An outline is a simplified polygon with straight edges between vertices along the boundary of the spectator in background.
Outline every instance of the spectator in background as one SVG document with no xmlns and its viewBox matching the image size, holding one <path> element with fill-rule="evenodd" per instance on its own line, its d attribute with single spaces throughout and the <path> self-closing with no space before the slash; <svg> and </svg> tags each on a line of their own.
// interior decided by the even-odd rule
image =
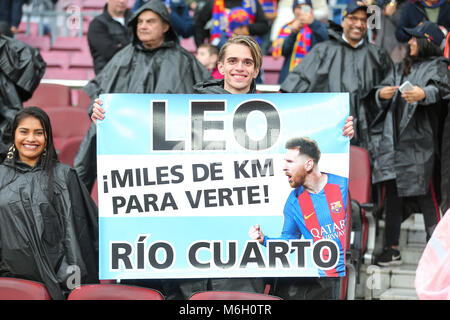
<svg viewBox="0 0 450 320">
<path fill-rule="evenodd" d="M 4 21 L 10 25 L 10 29 L 13 34 L 16 34 L 20 23 L 22 18 L 22 7 L 26 0 L 0 0 L 0 21 Z"/>
<path fill-rule="evenodd" d="M 250 23 L 242 29 L 240 34 L 253 36 L 254 37 L 262 36 L 270 31 L 270 29 L 268 21 L 262 8 L 258 0 L 208 0 L 196 15 L 194 36 L 197 47 L 204 42 L 209 37 L 209 42 L 214 45 L 218 45 L 220 41 L 223 32 L 229 32 L 228 27 L 228 14 L 232 8 L 240 7 L 247 12 L 250 19 Z"/>
<path fill-rule="evenodd" d="M 450 2 L 447 0 L 428 0 L 424 1 L 408 1 L 403 9 L 395 34 L 396 37 L 399 42 L 406 42 L 410 39 L 410 35 L 405 32 L 403 28 L 414 28 L 421 22 L 426 21 L 430 21 L 435 23 L 441 27 L 445 28 L 447 31 L 450 30 Z"/>
<path fill-rule="evenodd" d="M 293 4 L 294 20 L 283 26 L 280 30 L 276 40 L 274 42 L 272 55 L 274 58 L 285 57 L 284 63 L 280 73 L 279 82 L 282 83 L 290 71 L 292 71 L 309 52 L 315 44 L 328 39 L 328 35 L 326 25 L 316 20 L 315 20 L 311 2 L 310 0 L 294 0 Z"/>
<path fill-rule="evenodd" d="M 184 38 L 188 38 L 194 35 L 194 22 L 189 13 L 189 8 L 186 3 L 182 0 L 166 0 L 162 2 L 164 2 L 169 12 L 170 16 L 170 22 L 176 34 Z M 132 9 L 133 12 L 136 12 L 141 6 L 150 0 L 136 0 L 136 1 Z"/>
<path fill-rule="evenodd" d="M 366 37 L 367 27 L 367 6 L 359 1 L 350 1 L 344 11 L 341 26 L 336 25 L 331 22 L 328 31 L 329 40 L 316 44 L 306 56 L 287 76 L 280 88 L 282 92 L 350 92 L 350 114 L 354 117 L 355 137 L 351 140 L 352 144 L 361 146 L 371 151 L 372 147 L 370 143 L 369 126 L 378 111 L 373 102 L 374 98 L 370 94 L 372 89 L 384 79 L 393 67 L 392 61 L 387 53 L 382 49 L 368 42 Z"/>
<path fill-rule="evenodd" d="M 204 66 L 210 71 L 214 79 L 223 79 L 224 76 L 219 72 L 217 66 L 219 50 L 216 46 L 208 43 L 204 43 L 199 46 L 197 50 L 197 58 L 201 63 Z"/>
<path fill-rule="evenodd" d="M 89 26 L 87 37 L 90 50 L 93 58 L 95 75 L 100 73 L 100 72 L 110 59 L 120 50 L 130 43 L 131 39 L 131 32 L 127 29 L 127 24 L 131 16 L 131 12 L 127 8 L 128 0 L 107 0 L 102 14 L 93 19 Z"/>
<path fill-rule="evenodd" d="M 445 36 L 436 24 L 426 21 L 415 28 L 403 30 L 410 35 L 408 56 L 402 63 L 398 64 L 380 84 L 375 95 L 379 109 L 384 116 L 383 124 L 373 163 L 373 183 L 384 182 L 386 187 L 385 204 L 386 215 L 385 224 L 385 247 L 382 253 L 376 257 L 375 263 L 381 266 L 397 265 L 402 262 L 399 247 L 400 227 L 404 217 L 410 214 L 408 207 L 412 207 L 413 212 L 422 212 L 424 216 L 425 228 L 428 241 L 440 218 L 437 198 L 439 194 L 437 191 L 435 178 L 440 175 L 440 168 L 437 164 L 442 153 L 440 149 L 443 123 L 450 99 L 450 81 L 448 69 L 450 62 L 442 56 L 441 44 Z M 399 89 L 405 81 L 410 81 L 411 88 Z"/>
<path fill-rule="evenodd" d="M 0 277 L 15 277 L 38 281 L 45 285 L 52 299 L 57 300 L 64 300 L 72 288 L 72 279 L 78 279 L 79 284 L 94 283 L 98 282 L 98 213 L 96 205 L 82 184 L 73 168 L 59 162 L 53 143 L 51 123 L 47 114 L 38 107 L 27 107 L 16 114 L 12 125 L 10 147 L 6 158 L 0 165 Z"/>
</svg>

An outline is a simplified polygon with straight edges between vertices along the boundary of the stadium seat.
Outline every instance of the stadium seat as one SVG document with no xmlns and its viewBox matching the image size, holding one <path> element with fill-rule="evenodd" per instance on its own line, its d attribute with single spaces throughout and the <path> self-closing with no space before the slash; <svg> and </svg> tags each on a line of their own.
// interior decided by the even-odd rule
<svg viewBox="0 0 450 320">
<path fill-rule="evenodd" d="M 345 277 L 341 277 L 341 285 L 340 300 L 354 300 L 356 294 L 357 272 L 355 265 L 355 260 L 353 256 L 353 251 L 351 250 L 352 236 L 353 219 L 351 202 L 349 194 L 347 200 L 346 225 L 346 248 L 345 261 L 346 273 Z"/>
<path fill-rule="evenodd" d="M 71 68 L 75 67 L 82 68 L 93 68 L 93 60 L 91 55 L 90 52 L 76 52 L 78 53 L 73 53 L 70 60 L 70 66 Z"/>
<path fill-rule="evenodd" d="M 31 98 L 25 102 L 24 102 L 23 106 L 37 106 L 46 109 L 53 107 L 62 107 L 71 105 L 70 94 L 70 88 L 66 86 L 58 84 L 40 83 L 34 92 Z"/>
<path fill-rule="evenodd" d="M 203 291 L 201 292 L 197 292 L 192 295 L 188 300 L 283 300 L 279 297 L 267 294 L 246 292 L 230 291 Z"/>
<path fill-rule="evenodd" d="M 51 51 L 55 51 L 76 52 L 82 51 L 89 52 L 89 48 L 88 44 L 87 39 L 86 37 L 56 37 L 53 44 L 51 46 Z"/>
<path fill-rule="evenodd" d="M 74 89 L 72 92 L 72 101 L 74 106 L 81 109 L 86 110 L 88 109 L 91 103 L 91 100 L 87 94 L 81 89 Z"/>
<path fill-rule="evenodd" d="M 163 294 L 155 290 L 141 287 L 117 284 L 95 284 L 93 285 L 82 285 L 72 290 L 69 294 L 67 300 L 164 300 Z"/>
<path fill-rule="evenodd" d="M 89 74 L 88 70 L 84 69 L 83 70 L 74 68 L 65 70 L 66 69 L 47 67 L 46 71 L 43 78 L 46 79 L 52 79 L 73 80 L 87 80 L 92 79 Z"/>
<path fill-rule="evenodd" d="M 51 67 L 64 69 L 68 69 L 69 67 L 70 60 L 70 56 L 69 52 L 59 51 L 40 51 L 41 55 L 47 65 L 47 67 Z"/>
<path fill-rule="evenodd" d="M 46 51 L 50 50 L 51 45 L 51 41 L 50 36 L 28 36 L 25 34 L 16 34 L 16 39 L 21 41 L 31 46 L 40 50 L 41 51 Z"/>
<path fill-rule="evenodd" d="M 361 246 L 360 251 L 364 258 L 364 262 L 368 264 L 372 264 L 373 252 L 375 246 L 376 234 L 376 222 L 374 214 L 376 209 L 376 205 L 372 202 L 371 191 L 371 171 L 369 155 L 366 149 L 355 146 L 350 146 L 350 159 L 349 182 L 349 191 L 353 203 L 352 210 L 360 211 L 361 215 L 362 234 L 361 235 Z M 357 214 L 353 213 L 353 217 L 357 217 Z"/>
<path fill-rule="evenodd" d="M 73 167 L 73 161 L 76 154 L 83 139 L 82 135 L 75 137 L 71 137 L 64 141 L 61 147 L 59 154 L 59 161 Z"/>
<path fill-rule="evenodd" d="M 41 283 L 24 279 L 14 278 L 0 277 L 0 300 L 52 300 L 45 286 Z"/>
<path fill-rule="evenodd" d="M 64 144 L 69 138 L 76 137 L 84 137 L 91 124 L 91 121 L 86 111 L 78 108 L 68 107 L 61 107 L 59 108 L 56 107 L 52 108 L 44 108 L 50 119 L 52 126 L 54 143 L 56 150 L 60 152 Z"/>
<path fill-rule="evenodd" d="M 271 56 L 265 55 L 263 58 L 262 69 L 264 72 L 264 84 L 278 84 L 279 82 L 279 74 L 283 65 L 284 60 L 284 56 L 276 59 Z"/>
</svg>

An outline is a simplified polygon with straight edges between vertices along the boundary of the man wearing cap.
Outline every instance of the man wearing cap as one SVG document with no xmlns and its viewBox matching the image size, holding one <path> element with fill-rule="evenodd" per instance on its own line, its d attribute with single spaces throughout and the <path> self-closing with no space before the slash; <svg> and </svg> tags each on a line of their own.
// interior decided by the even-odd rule
<svg viewBox="0 0 450 320">
<path fill-rule="evenodd" d="M 406 42 L 410 39 L 410 35 L 404 31 L 404 28 L 413 28 L 423 21 L 428 21 L 433 22 L 440 26 L 443 29 L 450 31 L 450 2 L 447 0 L 422 0 L 420 1 L 408 1 L 402 10 L 401 16 L 395 33 L 397 40 L 401 42 Z"/>
<path fill-rule="evenodd" d="M 369 96 L 371 89 L 383 79 L 393 67 L 393 63 L 386 51 L 372 44 L 366 39 L 367 23 L 367 7 L 362 1 L 351 1 L 344 12 L 341 27 L 331 22 L 328 31 L 329 40 L 316 44 L 308 54 L 288 75 L 281 85 L 281 92 L 350 92 L 350 111 L 354 118 L 355 134 L 352 144 L 357 144 L 370 150 L 369 125 L 377 111 L 372 102 L 374 96 Z"/>
<path fill-rule="evenodd" d="M 275 59 L 284 55 L 285 59 L 279 77 L 279 83 L 283 82 L 289 72 L 292 71 L 317 43 L 328 40 L 328 35 L 325 24 L 316 20 L 313 13 L 311 0 L 294 0 L 293 4 L 294 20 L 283 26 L 280 30 L 273 44 L 273 50 L 272 55 Z"/>
<path fill-rule="evenodd" d="M 381 266 L 397 265 L 402 263 L 399 245 L 400 228 L 402 220 L 411 212 L 405 209 L 412 208 L 416 212 L 423 212 L 426 235 L 429 239 L 440 218 L 438 203 L 439 193 L 439 177 L 448 184 L 441 190 L 448 200 L 449 187 L 448 182 L 448 174 L 441 174 L 439 160 L 448 171 L 448 142 L 442 138 L 442 130 L 450 99 L 450 81 L 448 69 L 449 62 L 442 54 L 441 45 L 445 36 L 435 23 L 427 21 L 413 29 L 405 28 L 405 33 L 409 35 L 409 56 L 401 63 L 395 65 L 395 69 L 378 85 L 375 96 L 380 111 L 379 118 L 382 125 L 373 141 L 377 141 L 374 154 L 372 183 L 383 182 L 386 188 L 385 203 L 385 247 L 382 253 L 376 257 L 375 263 Z M 410 84 L 408 89 L 404 84 L 407 80 Z"/>
<path fill-rule="evenodd" d="M 129 25 L 133 31 L 132 42 L 119 51 L 108 63 L 100 73 L 83 88 L 90 98 L 94 99 L 103 93 L 193 93 L 193 84 L 213 78 L 205 67 L 190 53 L 179 45 L 177 36 L 170 25 L 170 16 L 166 7 L 160 0 L 151 0 L 144 5 L 130 18 Z M 96 146 L 95 141 L 96 131 L 94 124 L 87 133 L 74 160 L 74 166 L 78 174 L 89 190 L 91 190 L 96 178 Z"/>
</svg>

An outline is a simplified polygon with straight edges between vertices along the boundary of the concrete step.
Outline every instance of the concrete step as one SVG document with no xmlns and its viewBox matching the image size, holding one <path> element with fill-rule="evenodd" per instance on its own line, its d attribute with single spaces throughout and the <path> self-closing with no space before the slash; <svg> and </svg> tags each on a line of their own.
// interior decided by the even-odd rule
<svg viewBox="0 0 450 320">
<path fill-rule="evenodd" d="M 415 289 L 395 288 L 390 288 L 384 292 L 379 296 L 380 300 L 418 300 L 418 298 Z"/>
</svg>

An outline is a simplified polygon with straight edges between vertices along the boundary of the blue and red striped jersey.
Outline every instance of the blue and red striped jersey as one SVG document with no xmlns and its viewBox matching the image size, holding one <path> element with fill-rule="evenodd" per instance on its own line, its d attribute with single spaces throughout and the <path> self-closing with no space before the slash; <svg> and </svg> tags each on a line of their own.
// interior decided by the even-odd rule
<svg viewBox="0 0 450 320">
<path fill-rule="evenodd" d="M 303 238 L 313 240 L 313 242 L 323 239 L 335 241 L 339 248 L 339 262 L 335 268 L 326 271 L 319 269 L 319 276 L 345 276 L 346 212 L 347 203 L 343 200 L 347 198 L 348 182 L 347 178 L 328 173 L 328 181 L 325 187 L 317 194 L 310 193 L 304 190 L 303 186 L 295 188 L 290 194 L 286 202 L 283 213 L 284 215 L 284 222 L 282 232 L 280 238 L 274 238 L 264 237 L 264 246 L 267 240 L 281 239 L 286 241 Z"/>
</svg>

